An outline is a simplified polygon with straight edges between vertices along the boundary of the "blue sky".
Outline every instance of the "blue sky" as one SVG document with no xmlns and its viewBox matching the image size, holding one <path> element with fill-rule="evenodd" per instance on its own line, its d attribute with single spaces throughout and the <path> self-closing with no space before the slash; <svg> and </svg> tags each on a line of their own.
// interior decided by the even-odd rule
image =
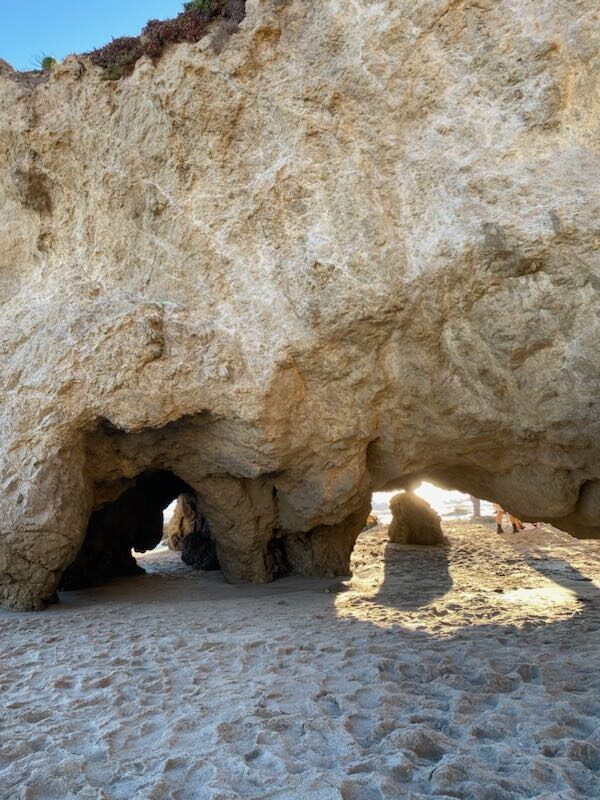
<svg viewBox="0 0 600 800">
<path fill-rule="evenodd" d="M 182 8 L 182 0 L 0 0 L 0 57 L 18 69 L 33 69 L 37 55 L 52 55 L 60 60 L 70 53 L 88 51 L 104 44 L 117 36 L 138 34 L 147 20 L 154 18 L 163 19 L 175 16 Z"/>
</svg>

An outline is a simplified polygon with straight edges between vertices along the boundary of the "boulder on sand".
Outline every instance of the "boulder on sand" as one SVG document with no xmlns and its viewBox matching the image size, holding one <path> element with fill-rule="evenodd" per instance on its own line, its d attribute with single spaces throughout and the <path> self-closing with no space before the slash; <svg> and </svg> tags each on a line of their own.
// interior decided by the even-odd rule
<svg viewBox="0 0 600 800">
<path fill-rule="evenodd" d="M 433 545 L 439 545 L 443 543 L 443 536 L 440 517 L 426 501 L 411 492 L 403 492 L 393 497 L 390 503 L 393 518 L 388 530 L 389 542 L 400 544 Z"/>
<path fill-rule="evenodd" d="M 371 511 L 368 516 L 365 523 L 363 530 L 369 530 L 378 526 L 380 522 L 376 514 Z"/>
</svg>

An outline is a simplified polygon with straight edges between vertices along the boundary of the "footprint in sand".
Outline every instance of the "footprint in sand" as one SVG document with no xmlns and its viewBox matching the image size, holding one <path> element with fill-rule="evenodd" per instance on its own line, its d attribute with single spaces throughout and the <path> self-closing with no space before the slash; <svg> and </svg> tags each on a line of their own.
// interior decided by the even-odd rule
<svg viewBox="0 0 600 800">
<path fill-rule="evenodd" d="M 325 692 L 322 692 L 314 698 L 318 704 L 320 709 L 326 716 L 335 718 L 340 716 L 342 712 L 338 701 L 335 697 Z"/>
<path fill-rule="evenodd" d="M 353 694 L 352 698 L 358 705 L 360 707 L 364 709 L 374 709 L 378 707 L 380 702 L 380 693 L 370 688 L 363 688 L 358 690 Z"/>
<path fill-rule="evenodd" d="M 348 717 L 344 723 L 344 727 L 362 747 L 369 747 L 382 739 L 381 735 L 376 735 L 374 721 L 369 717 L 358 714 L 353 714 Z"/>
</svg>

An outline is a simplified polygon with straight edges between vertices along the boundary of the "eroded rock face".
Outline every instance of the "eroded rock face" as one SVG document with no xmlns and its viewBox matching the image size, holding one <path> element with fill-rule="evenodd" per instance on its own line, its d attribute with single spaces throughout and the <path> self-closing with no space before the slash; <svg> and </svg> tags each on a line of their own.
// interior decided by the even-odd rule
<svg viewBox="0 0 600 800">
<path fill-rule="evenodd" d="M 179 498 L 178 507 L 182 512 L 182 523 L 181 528 L 183 535 L 181 539 L 180 546 L 183 561 L 189 565 L 200 570 L 216 570 L 220 568 L 215 543 L 208 524 L 198 508 L 197 500 L 190 495 L 183 495 Z"/>
<path fill-rule="evenodd" d="M 163 532 L 170 550 L 181 551 L 182 547 L 182 542 L 185 537 L 192 533 L 196 525 L 197 515 L 197 505 L 189 495 L 181 494 L 178 499 L 172 515 L 169 521 L 164 525 Z"/>
<path fill-rule="evenodd" d="M 591 0 L 502 0 L 357 3 L 249 0 L 245 19 L 218 55 L 209 40 L 170 48 L 156 65 L 142 58 L 131 77 L 108 83 L 87 61 L 70 58 L 43 80 L 23 79 L 3 66 L 0 70 L 0 486 L 0 598 L 15 609 L 43 606 L 82 546 L 91 515 L 150 470 L 169 470 L 193 489 L 216 543 L 219 562 L 230 581 L 266 581 L 283 572 L 347 572 L 353 537 L 365 521 L 371 490 L 406 486 L 423 477 L 493 500 L 525 519 L 546 519 L 581 536 L 600 536 L 600 397 L 598 340 L 598 36 L 596 3 Z"/>
<path fill-rule="evenodd" d="M 392 512 L 392 521 L 389 526 L 388 533 L 390 542 L 400 544 L 429 545 L 439 545 L 443 543 L 443 535 L 440 517 L 426 501 L 411 492 L 403 492 L 394 496 L 390 502 L 390 508 Z"/>
</svg>

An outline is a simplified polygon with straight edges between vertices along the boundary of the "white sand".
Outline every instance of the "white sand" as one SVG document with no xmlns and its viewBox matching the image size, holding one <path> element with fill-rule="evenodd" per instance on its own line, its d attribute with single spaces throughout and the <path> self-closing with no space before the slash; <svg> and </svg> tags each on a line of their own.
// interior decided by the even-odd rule
<svg viewBox="0 0 600 800">
<path fill-rule="evenodd" d="M 115 583 L 103 589 L 63 594 L 63 604 L 39 615 L 0 613 L 0 797 L 4 799 L 217 800 L 244 798 L 375 800 L 381 798 L 600 798 L 600 542 L 578 542 L 563 534 L 533 531 L 500 537 L 480 526 L 447 525 L 451 546 L 444 550 L 387 545 L 382 529 L 362 536 L 355 554 L 355 576 L 347 592 L 341 582 L 290 579 L 262 587 L 228 587 L 217 574 L 194 573 L 169 552 L 148 555 L 143 561 L 152 574 Z"/>
</svg>

